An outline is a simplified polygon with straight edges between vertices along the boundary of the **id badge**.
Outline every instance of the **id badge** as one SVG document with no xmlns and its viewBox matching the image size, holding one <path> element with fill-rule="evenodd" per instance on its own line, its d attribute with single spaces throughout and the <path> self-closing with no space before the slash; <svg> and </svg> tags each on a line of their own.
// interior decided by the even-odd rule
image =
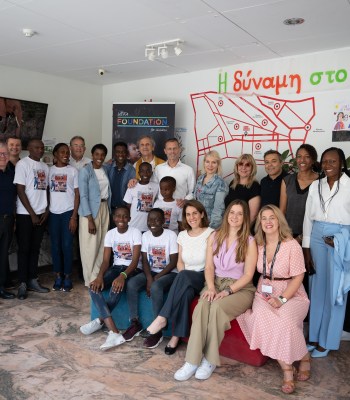
<svg viewBox="0 0 350 400">
<path fill-rule="evenodd" d="M 273 290 L 272 286 L 263 284 L 262 287 L 262 292 L 265 293 L 272 294 L 272 290 Z"/>
</svg>

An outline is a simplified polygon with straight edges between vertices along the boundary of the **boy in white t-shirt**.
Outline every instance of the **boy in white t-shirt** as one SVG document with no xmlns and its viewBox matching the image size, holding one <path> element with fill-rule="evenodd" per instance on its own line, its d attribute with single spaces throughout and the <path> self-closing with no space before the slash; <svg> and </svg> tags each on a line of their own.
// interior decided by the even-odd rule
<svg viewBox="0 0 350 400">
<path fill-rule="evenodd" d="M 156 318 L 164 302 L 164 292 L 169 290 L 172 283 L 176 276 L 176 269 L 178 254 L 177 236 L 173 231 L 163 228 L 164 220 L 164 211 L 158 208 L 154 208 L 149 212 L 147 221 L 149 230 L 142 235 L 142 246 L 141 250 L 142 258 L 143 272 L 130 279 L 127 284 L 127 297 L 129 308 L 131 322 L 130 326 L 123 335 L 126 341 L 130 341 L 139 334 L 142 329 L 138 313 L 138 292 L 146 287 L 147 294 L 152 300 L 153 313 Z M 144 347 L 151 348 L 157 347 L 163 341 L 162 330 L 154 335 L 149 335 L 145 332 L 146 338 L 144 342 Z"/>
<path fill-rule="evenodd" d="M 139 171 L 140 179 L 134 188 L 128 188 L 123 199 L 129 206 L 131 211 L 131 217 L 130 226 L 136 227 L 142 232 L 147 231 L 147 215 L 153 207 L 154 201 L 159 189 L 158 184 L 154 182 L 149 182 L 153 172 L 151 164 L 144 162 L 140 164 Z"/>
<path fill-rule="evenodd" d="M 32 139 L 28 142 L 27 149 L 30 155 L 20 160 L 16 163 L 14 183 L 17 185 L 17 189 L 16 232 L 18 244 L 18 279 L 20 284 L 17 295 L 18 299 L 23 300 L 27 298 L 27 290 L 34 291 L 40 293 L 46 293 L 50 291 L 48 288 L 41 286 L 38 280 L 38 264 L 39 254 L 49 212 L 47 193 L 49 169 L 47 165 L 40 161 L 44 153 L 44 143 L 39 139 Z"/>
<path fill-rule="evenodd" d="M 125 340 L 117 328 L 111 316 L 112 311 L 116 307 L 125 288 L 125 280 L 131 275 L 137 273 L 135 268 L 140 267 L 141 233 L 138 229 L 129 226 L 130 214 L 128 207 L 124 206 L 120 206 L 114 210 L 113 218 L 116 228 L 107 232 L 104 241 L 104 251 L 103 260 L 97 278 L 90 283 L 89 293 L 99 313 L 99 317 L 92 321 L 80 327 L 80 330 L 83 334 L 88 335 L 100 330 L 105 324 L 109 331 L 106 342 L 99 347 L 102 351 L 119 345 L 125 342 Z M 109 296 L 106 300 L 102 294 L 102 290 L 110 288 Z M 113 265 L 109 268 L 109 263 L 112 252 L 113 250 Z"/>
<path fill-rule="evenodd" d="M 170 176 L 164 176 L 160 181 L 159 185 L 160 193 L 163 199 L 157 199 L 153 206 L 156 208 L 160 208 L 164 211 L 165 219 L 165 223 L 163 227 L 171 230 L 178 234 L 179 231 L 181 231 L 182 212 L 182 208 L 178 207 L 176 201 L 173 197 L 173 195 L 176 189 L 176 179 Z"/>
</svg>

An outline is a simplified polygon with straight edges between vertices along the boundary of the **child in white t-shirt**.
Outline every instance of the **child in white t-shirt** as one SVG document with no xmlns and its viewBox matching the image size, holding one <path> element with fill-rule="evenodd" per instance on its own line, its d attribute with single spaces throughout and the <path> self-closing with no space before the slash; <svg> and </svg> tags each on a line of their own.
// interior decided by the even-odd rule
<svg viewBox="0 0 350 400">
<path fill-rule="evenodd" d="M 151 164 L 144 162 L 140 164 L 139 171 L 140 179 L 134 188 L 128 188 L 123 199 L 130 207 L 131 218 L 130 225 L 137 228 L 142 232 L 147 231 L 147 215 L 153 207 L 154 202 L 159 189 L 158 184 L 154 182 L 149 182 L 153 172 Z"/>
<path fill-rule="evenodd" d="M 50 168 L 49 173 L 50 200 L 49 229 L 51 245 L 51 250 L 53 266 L 53 270 L 56 275 L 53 290 L 58 291 L 62 290 L 67 292 L 71 291 L 73 287 L 71 278 L 73 258 L 73 240 L 77 225 L 79 200 L 78 177 L 78 171 L 73 167 L 68 164 L 70 154 L 69 147 L 64 143 L 58 143 L 53 150 L 53 155 L 56 161 L 55 165 Z"/>
<path fill-rule="evenodd" d="M 164 220 L 164 211 L 158 208 L 154 208 L 149 212 L 147 221 L 149 230 L 142 235 L 142 246 L 141 250 L 142 256 L 143 273 L 137 275 L 128 281 L 127 288 L 127 297 L 129 308 L 131 322 L 130 326 L 123 335 L 126 341 L 130 341 L 139 334 L 142 329 L 138 313 L 138 292 L 146 287 L 147 295 L 151 298 L 154 316 L 157 316 L 164 303 L 164 292 L 168 291 L 177 273 L 176 267 L 178 256 L 177 236 L 173 231 L 163 228 Z M 156 334 L 146 338 L 144 342 L 144 347 L 151 348 L 157 347 L 163 339 L 162 330 Z"/>
<path fill-rule="evenodd" d="M 112 311 L 116 307 L 125 288 L 125 282 L 127 278 L 137 272 L 137 267 L 140 266 L 141 232 L 136 228 L 129 226 L 130 216 L 129 208 L 125 206 L 120 206 L 114 210 L 113 218 L 116 228 L 107 232 L 104 241 L 104 250 L 103 261 L 97 278 L 90 283 L 89 291 L 91 298 L 99 313 L 99 317 L 92 321 L 80 327 L 80 330 L 83 334 L 88 335 L 101 329 L 105 324 L 109 331 L 106 342 L 100 348 L 102 351 L 119 345 L 125 342 L 124 338 L 119 332 L 111 316 Z M 109 296 L 106 300 L 102 294 L 102 290 L 110 288 Z M 109 268 L 109 263 L 112 252 L 113 250 L 113 265 Z"/>
<path fill-rule="evenodd" d="M 173 195 L 176 189 L 176 179 L 170 176 L 166 176 L 161 179 L 159 184 L 160 194 L 162 195 L 162 199 L 157 199 L 153 206 L 156 208 L 160 208 L 164 211 L 165 217 L 165 221 L 164 228 L 169 229 L 173 231 L 177 234 L 181 230 L 182 212 L 182 208 L 178 207 L 176 201 L 173 197 Z"/>
</svg>

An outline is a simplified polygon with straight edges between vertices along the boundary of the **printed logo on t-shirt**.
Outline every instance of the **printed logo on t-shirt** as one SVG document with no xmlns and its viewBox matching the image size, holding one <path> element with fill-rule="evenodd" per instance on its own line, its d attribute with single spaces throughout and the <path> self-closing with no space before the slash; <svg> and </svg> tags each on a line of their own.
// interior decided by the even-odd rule
<svg viewBox="0 0 350 400">
<path fill-rule="evenodd" d="M 51 176 L 50 191 L 53 192 L 67 192 L 67 175 L 65 174 L 56 174 L 58 175 L 53 175 Z"/>
<path fill-rule="evenodd" d="M 33 172 L 34 174 L 34 190 L 45 190 L 47 189 L 47 185 L 46 176 L 45 170 L 40 170 L 42 169 L 35 170 L 34 168 Z"/>
<path fill-rule="evenodd" d="M 113 252 L 116 257 L 116 258 L 126 260 L 132 260 L 132 252 L 130 242 L 120 243 L 122 242 L 118 242 L 113 244 Z"/>
<path fill-rule="evenodd" d="M 166 249 L 164 245 L 160 245 L 158 246 L 149 246 L 148 253 L 148 260 L 150 268 L 163 269 L 166 267 Z"/>
<path fill-rule="evenodd" d="M 148 212 L 152 209 L 153 205 L 153 193 L 148 192 L 144 192 L 138 191 L 137 194 L 137 208 L 136 206 L 137 211 Z"/>
<path fill-rule="evenodd" d="M 165 207 L 161 209 L 164 211 L 165 222 L 163 226 L 165 228 L 169 228 L 172 212 L 172 208 L 165 208 Z"/>
</svg>

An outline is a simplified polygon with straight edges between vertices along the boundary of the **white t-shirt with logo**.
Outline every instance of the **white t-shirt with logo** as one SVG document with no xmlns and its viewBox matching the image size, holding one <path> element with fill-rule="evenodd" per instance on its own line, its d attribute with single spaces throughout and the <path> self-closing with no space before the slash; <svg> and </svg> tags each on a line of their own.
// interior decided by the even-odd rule
<svg viewBox="0 0 350 400">
<path fill-rule="evenodd" d="M 129 225 L 138 228 L 142 232 L 148 231 L 147 223 L 147 219 L 149 211 L 153 208 L 154 201 L 159 189 L 159 184 L 152 182 L 147 183 L 149 184 L 142 185 L 138 182 L 134 188 L 128 188 L 123 199 L 126 203 L 131 204 L 130 212 L 131 218 Z"/>
<path fill-rule="evenodd" d="M 35 161 L 28 156 L 18 161 L 16 165 L 14 183 L 26 186 L 25 187 L 25 193 L 34 212 L 38 215 L 42 214 L 46 211 L 47 203 L 47 193 L 49 170 L 47 164 L 39 161 Z M 22 214 L 29 215 L 29 213 L 20 200 L 17 195 L 17 214 Z"/>
<path fill-rule="evenodd" d="M 141 233 L 138 229 L 129 226 L 127 231 L 124 233 L 119 233 L 117 227 L 107 232 L 104 241 L 104 247 L 108 247 L 112 248 L 113 256 L 113 265 L 121 265 L 128 266 L 131 264 L 133 256 L 133 249 L 135 245 L 141 245 Z M 142 268 L 141 257 L 139 258 L 138 268 Z"/>
<path fill-rule="evenodd" d="M 165 222 L 163 226 L 164 228 L 169 229 L 173 231 L 177 234 L 178 232 L 178 222 L 182 222 L 182 209 L 178 207 L 175 200 L 171 202 L 166 202 L 163 200 L 159 199 L 158 198 L 154 204 L 154 208 L 159 208 L 163 210 L 164 212 L 165 218 Z"/>
<path fill-rule="evenodd" d="M 50 205 L 49 208 L 51 213 L 57 214 L 61 214 L 74 209 L 74 202 L 75 194 L 74 189 L 78 188 L 78 170 L 70 165 L 60 168 L 54 165 L 49 170 Z"/>
<path fill-rule="evenodd" d="M 170 260 L 170 254 L 178 254 L 177 236 L 174 232 L 168 229 L 164 229 L 162 235 L 157 237 L 153 236 L 152 232 L 150 231 L 145 232 L 142 237 L 142 243 L 141 252 L 147 253 L 147 258 L 151 271 L 158 273 L 162 271 L 169 264 Z M 176 268 L 170 272 L 178 272 Z"/>
</svg>

